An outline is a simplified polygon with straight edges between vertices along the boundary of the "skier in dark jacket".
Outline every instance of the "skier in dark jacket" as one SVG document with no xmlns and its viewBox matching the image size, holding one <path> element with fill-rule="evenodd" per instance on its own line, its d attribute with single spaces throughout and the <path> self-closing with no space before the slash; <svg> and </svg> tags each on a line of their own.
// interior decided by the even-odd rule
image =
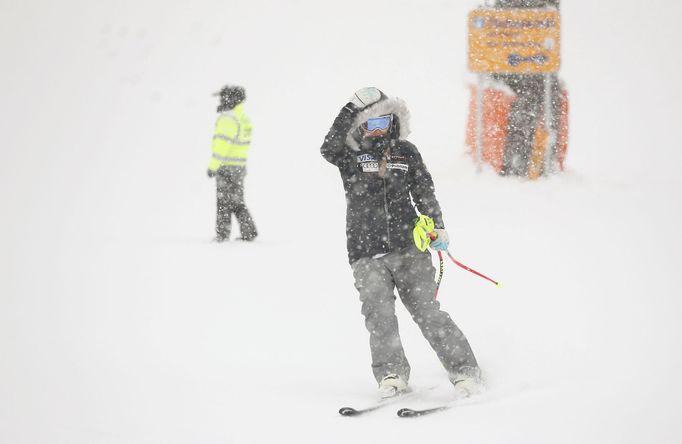
<svg viewBox="0 0 682 444">
<path fill-rule="evenodd" d="M 409 111 L 401 99 L 388 97 L 378 89 L 370 87 L 357 91 L 336 118 L 321 148 L 322 157 L 339 168 L 345 191 L 347 204 L 346 230 L 348 254 L 369 332 L 373 373 L 379 385 L 382 397 L 394 396 L 407 390 L 410 368 L 401 344 L 395 312 L 395 290 L 441 361 L 460 396 L 466 396 L 480 390 L 480 370 L 466 338 L 435 298 L 435 273 L 430 254 L 417 248 L 413 235 L 417 214 L 412 201 L 420 213 L 433 219 L 437 238 L 430 246 L 434 249 L 447 250 L 448 242 L 440 206 L 435 196 L 433 181 L 416 147 L 405 139 L 409 132 Z"/>
</svg>

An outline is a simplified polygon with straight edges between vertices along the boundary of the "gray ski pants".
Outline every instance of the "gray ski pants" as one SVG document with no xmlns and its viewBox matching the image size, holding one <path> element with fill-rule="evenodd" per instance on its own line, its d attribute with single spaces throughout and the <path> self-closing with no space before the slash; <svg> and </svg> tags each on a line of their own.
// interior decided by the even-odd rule
<svg viewBox="0 0 682 444">
<path fill-rule="evenodd" d="M 396 288 L 404 305 L 435 352 L 451 378 L 456 374 L 478 368 L 476 359 L 466 338 L 447 313 L 440 309 L 440 304 L 435 298 L 435 271 L 429 252 L 419 252 L 414 245 L 401 250 L 393 252 L 378 258 L 361 258 L 351 265 L 355 280 L 355 286 L 359 292 L 366 327 L 370 334 L 370 344 L 373 374 L 378 382 L 386 375 L 393 373 L 400 375 L 405 381 L 409 381 L 410 367 L 401 343 L 395 308 L 394 288 Z"/>
<path fill-rule="evenodd" d="M 257 237 L 257 231 L 251 215 L 246 206 L 244 199 L 244 180 L 246 173 L 246 168 L 229 166 L 230 167 L 221 167 L 218 171 L 216 176 L 217 196 L 216 234 L 218 239 L 229 239 L 232 225 L 231 219 L 234 213 L 240 227 L 240 234 L 243 239 L 249 240 Z"/>
</svg>

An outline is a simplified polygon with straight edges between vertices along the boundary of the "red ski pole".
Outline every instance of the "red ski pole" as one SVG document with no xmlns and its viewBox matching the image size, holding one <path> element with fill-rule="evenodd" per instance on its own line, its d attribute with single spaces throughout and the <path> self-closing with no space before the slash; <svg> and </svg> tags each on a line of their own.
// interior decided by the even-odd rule
<svg viewBox="0 0 682 444">
<path fill-rule="evenodd" d="M 501 287 L 501 283 L 498 282 L 473 269 L 463 264 L 458 261 L 451 255 L 449 251 L 447 251 L 447 253 L 449 257 L 455 264 L 464 269 L 485 279 L 491 282 L 496 285 L 497 288 Z"/>
<path fill-rule="evenodd" d="M 496 285 L 499 289 L 501 287 L 501 283 L 492 279 L 473 269 L 465 265 L 458 261 L 452 256 L 448 250 L 446 251 L 450 259 L 458 266 L 489 281 Z M 434 232 L 428 233 L 429 237 L 430 237 L 431 241 L 435 241 L 437 238 L 437 234 Z M 441 251 L 438 251 L 439 258 L 441 259 L 441 268 L 442 266 L 442 256 Z M 437 284 L 440 285 L 440 278 Z M 441 269 L 441 278 L 442 276 L 442 267 Z M 437 286 L 436 295 L 438 291 L 438 287 Z"/>
</svg>

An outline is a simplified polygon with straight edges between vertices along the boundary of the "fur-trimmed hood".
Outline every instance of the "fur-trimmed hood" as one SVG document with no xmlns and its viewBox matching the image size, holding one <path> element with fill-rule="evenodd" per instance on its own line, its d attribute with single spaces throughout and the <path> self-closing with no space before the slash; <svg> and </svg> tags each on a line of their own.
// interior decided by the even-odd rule
<svg viewBox="0 0 682 444">
<path fill-rule="evenodd" d="M 400 132 L 399 139 L 406 139 L 410 132 L 409 126 L 410 114 L 406 104 L 402 99 L 396 97 L 392 98 L 385 98 L 359 112 L 355 118 L 346 138 L 346 143 L 353 151 L 359 151 L 360 146 L 357 140 L 353 137 L 360 125 L 369 119 L 389 114 L 393 114 L 398 120 Z"/>
</svg>

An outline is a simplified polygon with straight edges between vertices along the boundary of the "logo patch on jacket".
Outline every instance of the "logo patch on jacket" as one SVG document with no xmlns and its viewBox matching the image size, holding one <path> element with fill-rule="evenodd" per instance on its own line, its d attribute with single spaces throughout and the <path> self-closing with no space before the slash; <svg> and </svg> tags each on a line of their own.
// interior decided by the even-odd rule
<svg viewBox="0 0 682 444">
<path fill-rule="evenodd" d="M 408 171 L 408 164 L 404 163 L 398 163 L 395 162 L 391 163 L 387 163 L 387 168 L 390 169 L 398 169 L 404 171 Z"/>
<path fill-rule="evenodd" d="M 378 166 L 378 162 L 374 161 L 375 162 L 366 162 L 360 163 L 360 166 L 363 172 L 378 172 L 379 170 Z"/>
<path fill-rule="evenodd" d="M 357 156 L 357 161 L 359 165 L 363 172 L 379 172 L 379 163 L 373 155 L 369 154 L 363 154 Z M 396 169 L 404 171 L 408 171 L 409 168 L 407 163 L 404 163 L 405 157 L 391 157 L 389 162 L 386 164 L 387 169 Z"/>
<path fill-rule="evenodd" d="M 357 161 L 359 165 L 363 172 L 378 172 L 378 163 L 374 156 L 370 154 L 362 154 L 357 156 Z"/>
</svg>

